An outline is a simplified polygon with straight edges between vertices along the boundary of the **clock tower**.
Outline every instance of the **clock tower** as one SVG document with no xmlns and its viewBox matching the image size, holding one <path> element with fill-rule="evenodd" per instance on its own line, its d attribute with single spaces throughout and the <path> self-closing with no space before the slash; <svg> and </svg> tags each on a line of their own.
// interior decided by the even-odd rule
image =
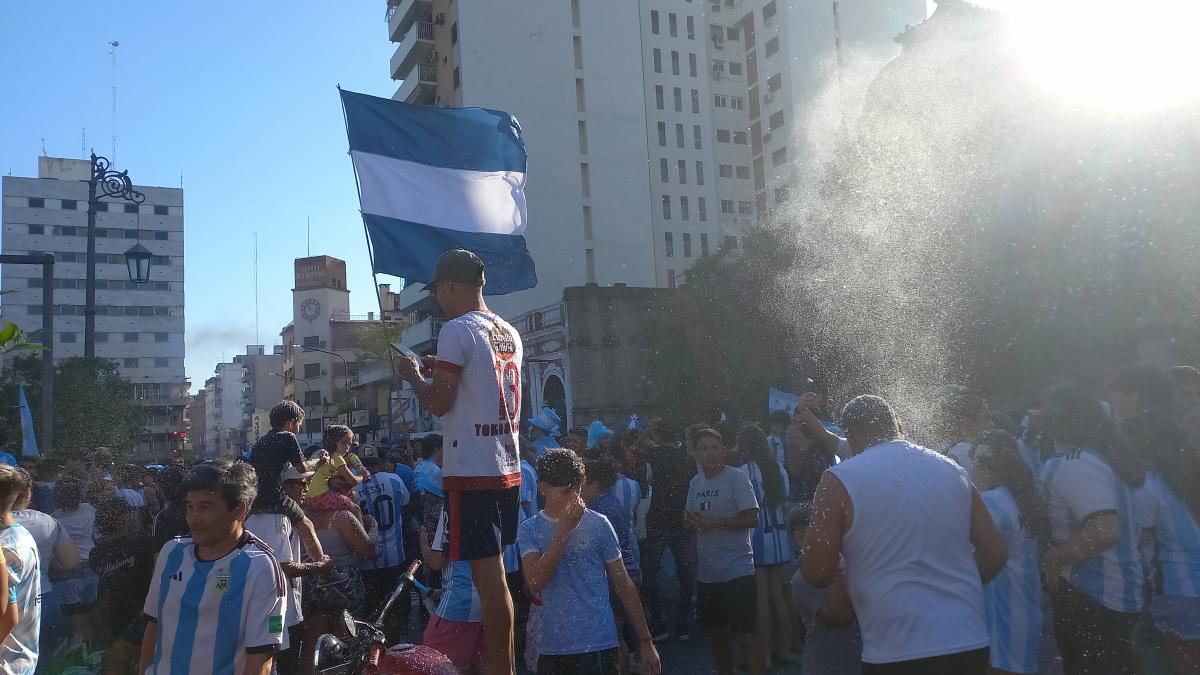
<svg viewBox="0 0 1200 675">
<path fill-rule="evenodd" d="M 293 317 L 290 334 L 285 328 L 284 366 L 288 376 L 284 393 L 302 404 L 314 429 L 319 429 L 323 419 L 334 415 L 336 406 L 344 406 L 345 369 L 337 357 L 320 352 L 293 348 L 291 343 L 333 352 L 345 351 L 344 357 L 353 362 L 353 353 L 334 339 L 334 322 L 349 321 L 349 292 L 346 287 L 347 269 L 345 261 L 328 256 L 316 256 L 294 260 Z M 334 423 L 334 419 L 324 419 L 324 423 Z"/>
</svg>

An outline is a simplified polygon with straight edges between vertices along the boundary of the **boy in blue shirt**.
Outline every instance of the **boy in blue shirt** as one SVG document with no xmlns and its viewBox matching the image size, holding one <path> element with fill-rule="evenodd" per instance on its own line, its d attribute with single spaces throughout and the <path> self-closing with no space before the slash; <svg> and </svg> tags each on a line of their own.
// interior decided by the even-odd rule
<svg viewBox="0 0 1200 675">
<path fill-rule="evenodd" d="M 635 586 L 626 573 L 615 531 L 607 519 L 585 507 L 580 495 L 585 473 L 583 462 L 575 453 L 564 449 L 549 449 L 537 460 L 539 487 L 546 500 L 545 509 L 519 525 L 518 540 L 526 583 L 533 596 L 541 599 L 543 616 L 537 672 L 541 675 L 612 675 L 617 673 L 617 633 L 609 596 L 610 585 L 636 629 L 642 665 L 647 675 L 659 675 L 662 666 L 650 634 Z"/>
</svg>

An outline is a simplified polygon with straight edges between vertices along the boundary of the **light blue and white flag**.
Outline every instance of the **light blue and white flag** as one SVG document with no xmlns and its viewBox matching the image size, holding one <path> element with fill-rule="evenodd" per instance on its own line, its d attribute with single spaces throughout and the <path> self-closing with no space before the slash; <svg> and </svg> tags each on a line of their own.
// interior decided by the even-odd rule
<svg viewBox="0 0 1200 675">
<path fill-rule="evenodd" d="M 361 210 L 371 248 L 374 271 L 403 278 L 410 283 L 431 281 L 439 255 L 454 248 L 465 248 L 477 254 L 487 267 L 486 295 L 499 295 L 534 287 L 538 281 L 524 236 L 527 214 L 524 192 L 528 159 L 517 120 L 507 113 L 479 108 L 448 108 L 421 106 L 340 90 L 345 116 L 351 157 L 358 179 Z"/>
<path fill-rule="evenodd" d="M 22 442 L 21 457 L 38 457 L 39 453 L 34 428 L 31 410 L 26 397 L 24 386 L 22 383 L 19 387 L 19 402 L 22 438 Z"/>
</svg>

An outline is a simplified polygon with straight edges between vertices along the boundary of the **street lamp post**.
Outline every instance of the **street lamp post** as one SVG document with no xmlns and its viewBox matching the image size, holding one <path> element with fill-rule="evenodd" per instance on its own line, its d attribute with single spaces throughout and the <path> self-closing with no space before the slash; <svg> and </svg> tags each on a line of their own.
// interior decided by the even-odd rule
<svg viewBox="0 0 1200 675">
<path fill-rule="evenodd" d="M 275 372 L 269 372 L 268 374 L 280 377 L 284 380 L 285 385 L 289 380 L 293 382 L 298 382 L 304 385 L 307 391 L 311 391 L 311 385 L 307 381 L 293 377 L 290 378 L 286 375 Z"/>
<path fill-rule="evenodd" d="M 344 382 L 347 416 L 347 421 L 350 422 L 351 413 L 353 408 L 351 404 L 351 393 L 349 379 L 348 361 L 338 353 L 317 348 L 293 344 L 291 347 L 301 349 L 307 352 L 311 351 L 318 352 L 334 356 L 342 360 L 344 368 Z"/>
<path fill-rule="evenodd" d="M 86 278 L 85 301 L 85 329 L 84 356 L 90 358 L 95 356 L 96 274 L 96 214 L 99 209 L 101 197 L 113 197 L 138 205 L 145 201 L 145 195 L 134 189 L 127 170 L 119 172 L 111 168 L 111 163 L 107 158 L 99 157 L 93 152 L 91 156 L 91 168 L 88 183 Z M 147 258 L 145 270 L 148 280 L 149 267 Z M 141 273 L 138 279 L 130 278 L 135 282 L 140 281 Z"/>
</svg>

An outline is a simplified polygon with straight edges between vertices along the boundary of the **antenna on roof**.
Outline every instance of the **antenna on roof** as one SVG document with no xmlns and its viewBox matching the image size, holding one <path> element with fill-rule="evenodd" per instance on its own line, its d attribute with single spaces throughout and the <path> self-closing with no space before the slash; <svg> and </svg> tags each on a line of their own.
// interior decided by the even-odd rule
<svg viewBox="0 0 1200 675">
<path fill-rule="evenodd" d="M 119 45 L 119 41 L 109 41 L 109 54 L 111 58 L 111 94 L 112 102 L 111 106 L 112 118 L 111 155 L 110 159 L 114 164 L 116 161 L 117 129 L 117 93 L 116 80 L 117 66 L 116 49 Z"/>
</svg>

